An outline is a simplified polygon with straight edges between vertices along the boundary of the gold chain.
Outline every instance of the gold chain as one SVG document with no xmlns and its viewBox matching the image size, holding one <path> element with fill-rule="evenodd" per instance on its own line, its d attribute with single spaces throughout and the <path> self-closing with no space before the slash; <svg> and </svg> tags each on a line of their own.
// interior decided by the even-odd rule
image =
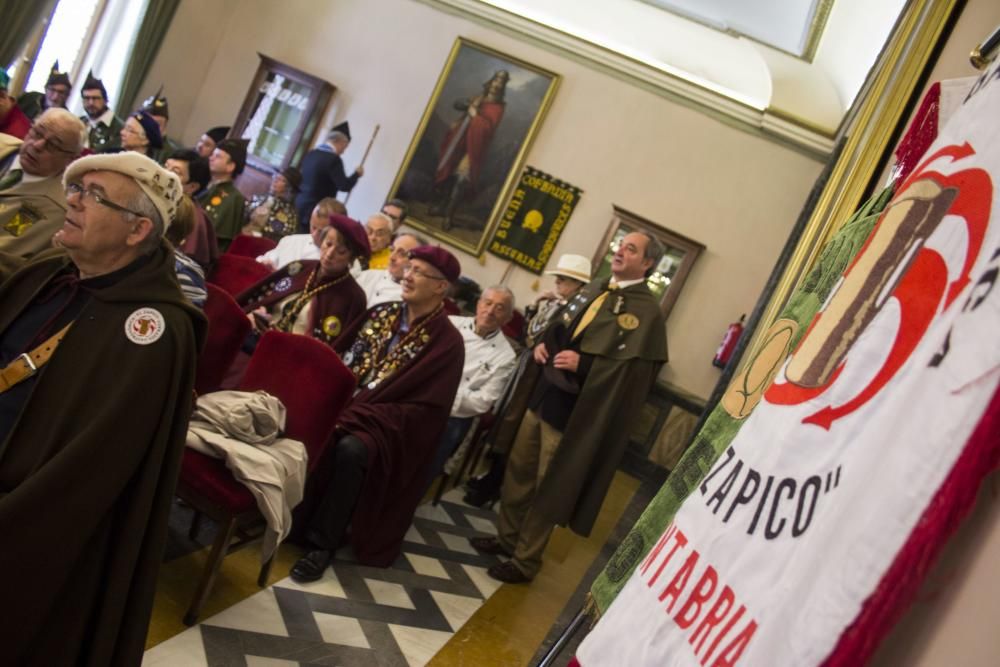
<svg viewBox="0 0 1000 667">
<path fill-rule="evenodd" d="M 299 312 L 309 301 L 315 295 L 343 281 L 351 274 L 348 270 L 339 278 L 312 289 L 310 288 L 319 271 L 319 265 L 310 274 L 302 291 L 296 299 L 283 307 L 281 316 L 274 326 L 278 331 L 291 332 L 295 320 Z"/>
</svg>

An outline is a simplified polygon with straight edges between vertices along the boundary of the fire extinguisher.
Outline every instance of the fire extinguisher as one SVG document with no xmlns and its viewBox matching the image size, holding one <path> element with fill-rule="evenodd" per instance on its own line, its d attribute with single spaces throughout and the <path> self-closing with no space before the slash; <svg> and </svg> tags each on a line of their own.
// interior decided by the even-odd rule
<svg viewBox="0 0 1000 667">
<path fill-rule="evenodd" d="M 742 314 L 738 322 L 731 323 L 728 327 L 720 345 L 712 361 L 713 365 L 719 368 L 724 368 L 730 360 L 735 349 L 744 330 L 743 322 L 746 314 Z"/>
</svg>

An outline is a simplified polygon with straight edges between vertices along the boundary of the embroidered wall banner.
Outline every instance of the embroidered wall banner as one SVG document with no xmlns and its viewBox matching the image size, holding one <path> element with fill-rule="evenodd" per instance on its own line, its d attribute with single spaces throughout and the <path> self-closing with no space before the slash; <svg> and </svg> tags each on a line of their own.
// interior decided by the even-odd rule
<svg viewBox="0 0 1000 667">
<path fill-rule="evenodd" d="M 578 651 L 580 665 L 774 665 L 853 664 L 864 663 L 852 637 L 867 632 L 876 640 L 887 627 L 877 620 L 906 597 L 886 594 L 902 582 L 901 569 L 923 567 L 949 531 L 940 503 L 948 503 L 960 517 L 964 501 L 954 491 L 953 470 L 962 470 L 964 487 L 974 489 L 991 467 L 1000 445 L 995 433 L 982 434 L 983 415 L 993 415 L 1000 385 L 1000 349 L 994 337 L 1000 325 L 1000 147 L 1000 126 L 990 120 L 1000 113 L 1000 60 L 972 88 L 959 109 L 886 208 L 873 231 L 789 357 L 778 361 L 776 376 L 707 475 L 693 489 Z M 940 521 L 935 534 L 924 529 L 928 522 Z"/>
<path fill-rule="evenodd" d="M 541 274 L 582 193 L 580 189 L 565 183 L 531 167 L 526 167 L 511 198 L 488 248 L 491 253 L 509 260 L 536 274 Z"/>
</svg>

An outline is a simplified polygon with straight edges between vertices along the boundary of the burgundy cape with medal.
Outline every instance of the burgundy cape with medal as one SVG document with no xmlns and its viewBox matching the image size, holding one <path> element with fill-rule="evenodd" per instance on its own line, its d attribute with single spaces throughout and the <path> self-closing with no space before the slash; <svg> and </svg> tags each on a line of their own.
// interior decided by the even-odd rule
<svg viewBox="0 0 1000 667">
<path fill-rule="evenodd" d="M 341 415 L 337 431 L 350 433 L 364 442 L 369 449 L 369 469 L 352 519 L 350 540 L 361 564 L 384 567 L 391 565 L 400 552 L 402 541 L 425 489 L 428 471 L 459 385 L 464 361 L 464 346 L 461 336 L 441 309 L 414 324 L 409 333 L 400 335 L 400 341 L 390 354 L 399 360 L 399 364 L 385 363 L 384 347 L 404 315 L 402 302 L 392 302 L 373 307 L 357 329 L 357 336 L 345 336 L 345 343 L 337 346 L 344 361 L 358 377 L 359 391 Z M 382 361 L 382 366 L 364 361 L 367 354 L 370 361 Z"/>
<path fill-rule="evenodd" d="M 266 277 L 237 296 L 236 300 L 246 313 L 263 306 L 269 308 L 286 298 L 301 293 L 307 288 L 313 290 L 330 285 L 313 295 L 308 329 L 309 335 L 332 346 L 365 312 L 366 298 L 364 292 L 348 272 L 340 276 L 320 279 L 318 274 L 312 278 L 313 271 L 319 271 L 319 260 L 295 261 Z"/>
</svg>

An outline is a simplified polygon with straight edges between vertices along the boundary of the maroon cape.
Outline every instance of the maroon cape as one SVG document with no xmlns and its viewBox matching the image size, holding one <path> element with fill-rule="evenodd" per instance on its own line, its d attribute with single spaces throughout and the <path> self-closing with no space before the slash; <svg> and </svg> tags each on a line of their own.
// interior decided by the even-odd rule
<svg viewBox="0 0 1000 667">
<path fill-rule="evenodd" d="M 195 228 L 184 240 L 179 247 L 182 252 L 193 259 L 208 272 L 216 263 L 220 254 L 214 229 L 202 207 L 195 201 Z"/>
<path fill-rule="evenodd" d="M 361 564 L 383 567 L 391 565 L 400 552 L 402 541 L 425 490 L 427 473 L 446 423 L 460 382 L 464 359 L 464 340 L 440 309 L 425 320 L 427 340 L 391 375 L 372 388 L 359 382 L 360 390 L 342 413 L 338 425 L 338 432 L 348 432 L 363 441 L 369 449 L 369 470 L 351 523 L 351 542 Z M 374 320 L 392 321 L 402 316 L 402 303 L 392 302 L 373 307 L 356 330 L 363 335 Z M 355 336 L 346 336 L 347 343 L 336 346 L 341 354 L 351 349 Z M 345 362 L 354 369 L 350 353 L 345 353 Z"/>
<path fill-rule="evenodd" d="M 470 181 L 473 188 L 477 187 L 480 173 L 492 138 L 504 114 L 505 104 L 501 102 L 488 102 L 484 101 L 479 104 L 476 117 L 470 117 L 461 137 L 458 133 L 462 131 L 464 117 L 452 126 L 441 145 L 439 162 L 434 181 L 435 187 L 443 184 L 454 171 L 464 155 L 468 154 L 470 166 Z"/>
<path fill-rule="evenodd" d="M 348 274 L 342 282 L 318 293 L 312 300 L 309 325 L 309 336 L 333 346 L 365 313 L 366 295 L 353 278 Z M 316 260 L 293 262 L 266 277 L 237 296 L 236 301 L 248 313 L 261 306 L 269 308 L 287 297 L 303 291 L 311 273 L 320 263 Z M 335 276 L 325 279 L 321 279 L 314 287 L 336 280 L 342 276 Z"/>
</svg>

